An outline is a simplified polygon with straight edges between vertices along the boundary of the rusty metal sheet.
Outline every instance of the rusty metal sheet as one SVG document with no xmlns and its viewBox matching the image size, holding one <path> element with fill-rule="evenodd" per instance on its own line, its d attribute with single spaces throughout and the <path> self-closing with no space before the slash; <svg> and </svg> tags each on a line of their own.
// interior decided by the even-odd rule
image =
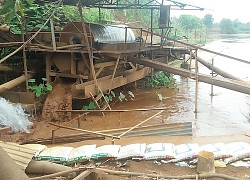
<svg viewBox="0 0 250 180">
<path fill-rule="evenodd" d="M 14 161 L 19 165 L 20 165 L 23 170 L 25 170 L 29 163 L 35 155 L 36 154 L 36 150 L 31 149 L 15 143 L 5 142 L 0 141 L 0 145 Z"/>
</svg>

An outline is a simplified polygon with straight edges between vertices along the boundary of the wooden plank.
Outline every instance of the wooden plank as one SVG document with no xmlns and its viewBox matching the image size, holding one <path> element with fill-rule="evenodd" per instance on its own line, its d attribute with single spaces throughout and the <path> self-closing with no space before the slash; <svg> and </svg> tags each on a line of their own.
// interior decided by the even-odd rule
<svg viewBox="0 0 250 180">
<path fill-rule="evenodd" d="M 88 76 L 78 75 L 72 74 L 60 73 L 50 72 L 49 75 L 52 76 L 66 77 L 73 78 L 77 78 L 88 79 Z"/>
<path fill-rule="evenodd" d="M 147 67 L 140 70 L 139 70 L 127 75 L 126 77 L 120 76 L 117 77 L 113 79 L 113 83 L 112 84 L 111 89 L 115 89 L 116 88 L 132 82 L 133 82 L 142 78 L 149 74 L 149 72 L 150 68 Z M 104 91 L 108 90 L 111 87 L 109 87 L 111 80 L 112 79 L 109 79 L 105 80 L 98 82 L 98 86 Z M 90 97 L 89 94 L 89 92 L 96 93 L 95 86 L 94 84 L 90 84 L 85 86 L 85 97 Z"/>
</svg>

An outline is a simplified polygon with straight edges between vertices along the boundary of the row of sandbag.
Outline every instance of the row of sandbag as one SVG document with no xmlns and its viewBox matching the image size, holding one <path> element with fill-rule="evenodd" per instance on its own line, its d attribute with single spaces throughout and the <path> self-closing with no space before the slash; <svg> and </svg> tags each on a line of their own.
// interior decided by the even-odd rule
<svg viewBox="0 0 250 180">
<path fill-rule="evenodd" d="M 37 154 L 36 154 L 34 159 L 38 161 L 49 161 L 58 163 L 71 164 L 79 162 L 83 162 L 92 159 L 98 159 L 111 158 L 115 160 L 131 159 L 150 160 L 163 159 L 169 162 L 177 162 L 197 158 L 200 151 L 206 151 L 214 153 L 214 159 L 223 159 L 223 162 L 226 164 L 233 162 L 237 160 L 245 158 L 250 157 L 250 144 L 243 142 L 233 142 L 228 144 L 222 143 L 207 144 L 200 146 L 196 143 L 191 143 L 175 145 L 171 143 L 151 143 L 153 144 L 139 143 L 131 144 L 123 146 L 119 145 L 105 145 L 97 147 L 95 144 L 88 145 L 84 145 L 76 148 L 60 146 L 56 147 L 47 147 L 44 145 L 33 144 L 29 144 L 23 145 L 37 150 Z"/>
</svg>

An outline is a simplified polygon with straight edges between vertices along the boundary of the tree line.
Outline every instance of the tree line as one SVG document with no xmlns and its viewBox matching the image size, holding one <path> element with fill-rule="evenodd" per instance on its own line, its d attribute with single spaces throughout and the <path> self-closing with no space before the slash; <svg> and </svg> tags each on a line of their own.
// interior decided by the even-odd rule
<svg viewBox="0 0 250 180">
<path fill-rule="evenodd" d="M 226 18 L 222 19 L 219 23 L 214 23 L 214 19 L 212 14 L 206 14 L 203 18 L 199 18 L 195 16 L 191 15 L 184 14 L 177 17 L 170 17 L 170 25 L 171 29 L 168 35 L 176 38 L 187 35 L 191 33 L 206 33 L 214 29 L 218 29 L 220 33 L 226 34 L 241 33 L 250 33 L 250 22 L 246 23 L 239 22 L 239 19 L 231 20 Z M 30 30 L 41 27 L 43 22 L 45 22 L 53 9 L 54 3 L 42 5 L 38 5 L 33 2 L 33 0 L 4 0 L 4 4 L 2 6 L 0 10 L 0 24 L 8 24 L 15 33 L 20 33 L 20 24 L 25 20 L 27 25 L 27 29 Z M 144 28 L 149 28 L 150 24 L 152 23 L 154 28 L 158 27 L 159 10 L 155 10 L 151 14 L 150 9 L 122 9 L 118 10 L 106 9 L 102 9 L 99 15 L 99 9 L 95 8 L 83 8 L 83 12 L 85 20 L 89 22 L 95 22 L 107 24 L 111 24 L 115 22 L 126 23 L 140 22 L 140 26 Z M 74 21 L 80 21 L 80 17 L 76 6 L 68 6 L 64 5 L 59 7 L 56 13 L 53 18 L 54 20 L 54 24 L 62 27 L 69 22 Z M 153 13 L 153 23 L 150 17 Z M 45 28 L 49 29 L 49 26 L 45 26 Z M 140 0 L 145 2 L 148 0 Z"/>
</svg>

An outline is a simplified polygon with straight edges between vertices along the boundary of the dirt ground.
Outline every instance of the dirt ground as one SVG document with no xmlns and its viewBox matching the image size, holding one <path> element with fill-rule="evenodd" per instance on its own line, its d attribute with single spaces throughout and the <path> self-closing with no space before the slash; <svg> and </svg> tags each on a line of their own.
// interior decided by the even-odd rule
<svg viewBox="0 0 250 180">
<path fill-rule="evenodd" d="M 54 110 L 61 109 L 66 110 L 71 108 L 71 101 L 70 103 L 71 96 L 69 91 L 59 83 L 52 88 L 56 89 L 51 93 L 48 96 L 44 106 L 42 112 L 36 116 L 29 118 L 35 124 L 30 130 L 29 134 L 24 133 L 6 134 L 2 134 L 0 141 L 13 142 L 20 144 L 34 140 L 51 138 L 51 131 L 56 128 L 47 122 L 51 122 L 77 128 L 78 126 L 77 121 L 72 121 L 68 124 L 68 120 L 76 117 L 80 114 L 70 113 L 62 113 L 58 115 Z M 146 175 L 114 175 L 98 170 L 91 174 L 85 179 L 112 180 L 125 180 L 132 179 L 130 180 L 149 179 L 165 179 L 157 176 L 181 176 L 194 175 L 193 179 L 207 179 L 209 178 L 200 178 L 196 177 L 197 173 L 196 168 L 185 167 L 177 166 L 173 163 L 168 163 L 168 164 L 152 161 L 131 161 L 122 167 L 118 167 L 115 161 L 103 161 L 97 167 L 115 171 L 143 173 L 155 175 L 155 177 L 150 177 Z M 151 137 L 149 136 L 145 137 L 125 138 L 116 141 L 115 144 L 124 145 L 137 142 L 151 143 L 156 142 L 170 142 L 176 144 L 192 142 L 196 142 L 199 144 L 203 144 L 215 142 L 230 142 L 236 140 L 250 142 L 249 136 L 239 135 L 234 135 L 229 137 L 184 137 L 180 136 L 170 137 Z M 102 117 L 101 113 L 90 113 L 84 118 L 80 118 L 80 124 L 83 129 L 87 129 L 92 131 L 104 129 L 110 129 L 118 127 L 116 123 L 108 123 L 112 118 L 117 119 L 117 113 L 110 114 Z M 250 173 L 249 168 L 241 167 L 235 167 L 231 165 L 227 165 L 227 167 L 216 167 L 216 173 L 231 176 L 231 178 L 224 178 L 214 177 L 209 179 L 250 179 Z M 76 147 L 87 144 L 96 144 L 99 146 L 106 144 L 111 144 L 111 138 L 105 138 L 105 140 L 90 140 L 75 142 L 66 142 L 54 145 L 46 144 L 48 147 L 61 145 L 66 146 Z M 56 131 L 56 136 L 64 136 L 77 133 L 73 131 L 64 129 L 60 129 Z M 191 179 L 187 177 L 180 178 L 170 177 L 167 179 Z M 127 118 L 133 118 L 134 114 L 126 114 Z M 105 123 L 108 127 L 103 127 Z M 80 166 L 89 166 L 87 164 Z M 100 163 L 99 161 L 94 163 Z"/>
</svg>

